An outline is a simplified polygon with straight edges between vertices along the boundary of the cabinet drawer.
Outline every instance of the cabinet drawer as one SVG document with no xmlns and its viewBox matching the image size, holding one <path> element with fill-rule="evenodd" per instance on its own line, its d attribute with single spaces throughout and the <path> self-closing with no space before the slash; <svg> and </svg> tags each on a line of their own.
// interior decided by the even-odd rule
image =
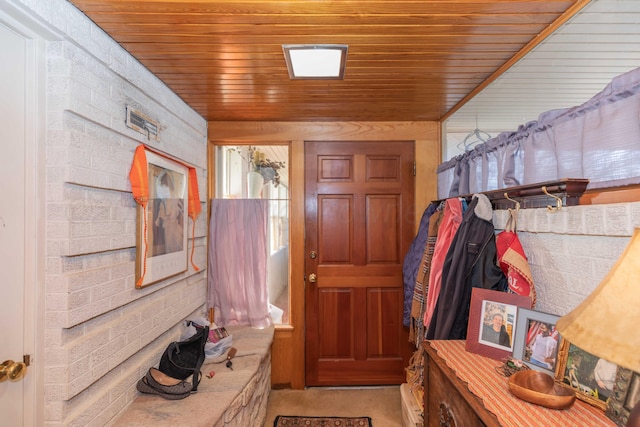
<svg viewBox="0 0 640 427">
<path fill-rule="evenodd" d="M 466 401 L 453 386 L 449 380 L 435 363 L 430 363 L 428 371 L 428 412 L 428 422 L 425 422 L 425 426 L 434 427 L 478 427 L 485 426 L 476 413 Z"/>
</svg>

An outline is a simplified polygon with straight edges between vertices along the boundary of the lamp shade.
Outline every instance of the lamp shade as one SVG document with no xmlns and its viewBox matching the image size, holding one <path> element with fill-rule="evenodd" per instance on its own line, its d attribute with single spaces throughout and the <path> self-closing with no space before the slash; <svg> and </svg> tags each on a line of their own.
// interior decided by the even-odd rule
<svg viewBox="0 0 640 427">
<path fill-rule="evenodd" d="M 558 320 L 556 326 L 562 337 L 584 350 L 594 355 L 636 372 L 640 372 L 640 290 L 640 229 L 636 228 L 630 242 L 612 269 L 594 291 L 579 305 L 572 311 Z"/>
</svg>

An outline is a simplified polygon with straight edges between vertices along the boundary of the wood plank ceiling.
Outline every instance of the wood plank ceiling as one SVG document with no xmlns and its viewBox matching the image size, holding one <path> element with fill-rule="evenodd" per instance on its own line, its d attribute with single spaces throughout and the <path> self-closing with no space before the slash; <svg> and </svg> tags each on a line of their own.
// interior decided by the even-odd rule
<svg viewBox="0 0 640 427">
<path fill-rule="evenodd" d="M 114 0 L 70 0 L 208 121 L 438 121 L 487 85 L 561 24 L 587 4 L 589 0 L 502 0 L 314 1 Z M 306 43 L 329 44 L 347 44 L 349 48 L 344 80 L 289 80 L 281 45 Z"/>
</svg>

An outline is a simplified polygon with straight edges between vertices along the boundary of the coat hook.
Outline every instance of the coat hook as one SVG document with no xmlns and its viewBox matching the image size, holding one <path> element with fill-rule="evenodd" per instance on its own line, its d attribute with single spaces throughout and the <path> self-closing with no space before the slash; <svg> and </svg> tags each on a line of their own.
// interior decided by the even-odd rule
<svg viewBox="0 0 640 427">
<path fill-rule="evenodd" d="M 546 186 L 542 186 L 542 191 L 549 196 L 554 198 L 555 200 L 556 198 L 556 207 L 553 207 L 549 205 L 547 207 L 548 211 L 552 212 L 556 212 L 562 208 L 562 199 L 559 197 L 551 194 L 547 191 Z"/>
<path fill-rule="evenodd" d="M 504 193 L 504 198 L 514 203 L 515 205 L 515 209 L 517 213 L 520 209 L 520 202 L 517 201 L 509 197 L 507 192 Z"/>
</svg>

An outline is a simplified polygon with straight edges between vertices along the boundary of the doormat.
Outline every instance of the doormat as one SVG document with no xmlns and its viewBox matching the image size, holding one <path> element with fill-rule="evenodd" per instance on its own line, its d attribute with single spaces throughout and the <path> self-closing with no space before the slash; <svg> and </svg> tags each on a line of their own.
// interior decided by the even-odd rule
<svg viewBox="0 0 640 427">
<path fill-rule="evenodd" d="M 284 416 L 280 415 L 275 418 L 274 427 L 295 427 L 299 426 L 312 427 L 372 427 L 371 418 L 369 417 L 323 417 L 301 416 Z"/>
</svg>

